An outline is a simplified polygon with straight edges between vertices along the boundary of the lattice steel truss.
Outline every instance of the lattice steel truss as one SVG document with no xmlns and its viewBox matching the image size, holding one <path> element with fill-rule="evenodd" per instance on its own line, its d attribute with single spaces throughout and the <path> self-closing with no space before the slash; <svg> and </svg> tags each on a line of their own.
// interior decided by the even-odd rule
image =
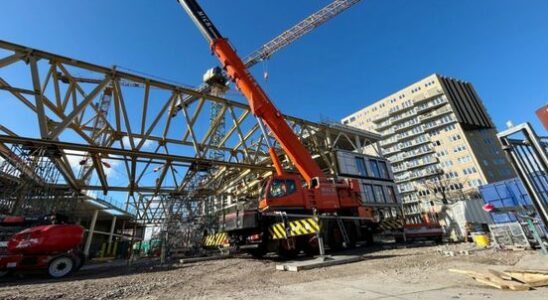
<svg viewBox="0 0 548 300">
<path fill-rule="evenodd" d="M 1 121 L 0 145 L 19 145 L 45 148 L 60 154 L 49 158 L 62 176 L 56 187 L 78 191 L 90 190 L 113 194 L 119 193 L 125 197 L 128 210 L 133 211 L 138 219 L 145 223 L 160 224 L 168 215 L 180 218 L 212 217 L 221 206 L 245 200 L 256 199 L 259 181 L 273 171 L 265 142 L 247 104 L 199 92 L 193 89 L 164 82 L 5 42 L 0 40 L 0 98 L 4 107 L 17 107 L 17 111 L 23 111 L 26 122 L 35 128 L 34 133 L 16 129 L 20 124 Z M 335 173 L 336 161 L 333 155 L 333 149 L 357 150 L 378 140 L 379 135 L 337 124 L 316 123 L 289 116 L 284 116 L 290 125 L 328 173 Z M 220 122 L 209 125 L 210 109 L 213 104 L 220 106 L 219 114 L 226 120 L 226 131 L 220 140 L 212 137 Z M 75 176 L 75 163 L 86 157 L 90 157 L 89 181 Z M 112 103 L 106 110 L 95 105 L 104 90 L 112 86 Z M 282 161 L 289 170 L 291 165 L 283 153 L 279 152 Z M 209 154 L 213 151 L 224 154 L 213 159 Z M 100 133 L 95 126 L 97 119 L 101 119 Z M 76 75 L 92 79 L 88 81 L 81 80 Z M 98 134 L 105 143 L 98 143 Z M 178 103 L 181 110 L 175 115 Z"/>
</svg>

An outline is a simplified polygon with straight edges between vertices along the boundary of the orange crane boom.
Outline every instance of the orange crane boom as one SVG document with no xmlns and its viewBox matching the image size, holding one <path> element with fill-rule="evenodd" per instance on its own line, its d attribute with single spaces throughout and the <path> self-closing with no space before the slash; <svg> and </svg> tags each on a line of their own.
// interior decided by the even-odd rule
<svg viewBox="0 0 548 300">
<path fill-rule="evenodd" d="M 247 69 L 244 63 L 226 39 L 219 32 L 202 9 L 195 0 L 178 0 L 205 37 L 209 41 L 212 52 L 217 56 L 229 78 L 233 81 L 248 101 L 252 112 L 257 119 L 269 148 L 269 152 L 275 167 L 277 175 L 269 177 L 260 196 L 259 209 L 263 211 L 277 209 L 317 210 L 321 212 L 333 212 L 347 210 L 355 211 L 361 206 L 360 189 L 357 180 L 343 180 L 337 181 L 333 178 L 326 177 L 317 163 L 289 126 L 283 116 Z M 302 187 L 300 175 L 285 173 L 263 127 L 263 122 L 266 124 L 282 148 L 306 183 L 306 188 Z"/>
<path fill-rule="evenodd" d="M 258 118 L 259 122 L 264 122 L 274 135 L 281 147 L 311 188 L 318 184 L 313 182 L 317 178 L 318 180 L 324 176 L 323 172 L 305 147 L 299 140 L 287 123 L 280 112 L 273 104 L 264 91 L 249 72 L 243 62 L 229 43 L 218 31 L 198 4 L 193 0 L 179 0 L 180 3 L 191 17 L 206 39 L 210 42 L 210 46 L 214 54 L 218 57 L 226 72 L 248 101 L 252 112 Z M 280 174 L 281 170 L 277 157 L 272 148 L 269 151 L 276 167 L 277 173 Z"/>
</svg>

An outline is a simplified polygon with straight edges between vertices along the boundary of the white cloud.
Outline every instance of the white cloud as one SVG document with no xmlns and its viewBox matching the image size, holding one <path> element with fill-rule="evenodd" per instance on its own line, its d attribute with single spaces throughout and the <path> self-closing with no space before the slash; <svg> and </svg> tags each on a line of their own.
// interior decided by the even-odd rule
<svg viewBox="0 0 548 300">
<path fill-rule="evenodd" d="M 150 148 L 156 144 L 156 142 L 151 140 L 145 140 L 141 149 L 142 150 Z M 128 136 L 124 136 L 122 140 L 122 142 L 126 148 L 131 148 L 131 146 L 130 141 Z M 139 138 L 135 138 L 133 139 L 136 147 L 141 141 L 141 139 Z"/>
<path fill-rule="evenodd" d="M 78 172 L 81 166 L 80 163 L 84 157 L 85 153 L 87 152 L 70 150 L 66 150 L 64 151 L 67 157 L 67 159 L 73 171 L 74 172 Z"/>
<path fill-rule="evenodd" d="M 72 169 L 76 176 L 78 176 L 81 167 L 82 167 L 81 163 L 87 153 L 83 151 L 65 150 L 66 156 L 67 154 L 67 159 Z M 105 176 L 113 178 L 117 178 L 119 174 L 117 171 L 118 167 L 122 164 L 120 160 L 106 159 L 101 160 L 107 163 L 111 166 L 109 168 L 105 166 L 104 168 Z M 92 164 L 91 158 L 86 161 L 87 164 Z"/>
</svg>

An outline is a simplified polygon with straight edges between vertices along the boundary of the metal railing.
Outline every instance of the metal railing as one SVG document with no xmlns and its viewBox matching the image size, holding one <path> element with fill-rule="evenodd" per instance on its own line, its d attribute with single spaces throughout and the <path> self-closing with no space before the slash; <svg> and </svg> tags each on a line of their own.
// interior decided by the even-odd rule
<svg viewBox="0 0 548 300">
<path fill-rule="evenodd" d="M 497 134 L 500 141 L 506 154 L 524 185 L 531 199 L 539 218 L 544 224 L 545 233 L 548 232 L 548 138 L 538 136 L 529 123 L 525 123 L 518 125 Z"/>
</svg>

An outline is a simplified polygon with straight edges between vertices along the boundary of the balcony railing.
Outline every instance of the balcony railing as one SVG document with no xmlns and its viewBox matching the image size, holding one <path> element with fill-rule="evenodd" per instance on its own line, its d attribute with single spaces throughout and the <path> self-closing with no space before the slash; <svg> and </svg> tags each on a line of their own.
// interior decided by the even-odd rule
<svg viewBox="0 0 548 300">
<path fill-rule="evenodd" d="M 427 168 L 423 170 L 415 172 L 415 174 L 412 174 L 410 179 L 413 180 L 421 178 L 426 177 L 437 175 L 442 173 L 443 172 L 441 168 L 435 167 L 437 168 Z"/>
<path fill-rule="evenodd" d="M 424 134 L 424 129 L 423 131 L 422 127 L 419 127 L 419 130 L 414 132 L 411 130 L 398 134 L 398 140 L 401 141 L 407 140 L 411 138 L 413 138 L 419 135 Z"/>
<path fill-rule="evenodd" d="M 427 90 L 422 93 L 418 94 L 413 100 L 415 104 L 421 103 L 434 97 L 439 95 L 443 93 L 443 90 L 440 88 L 434 88 Z"/>
<path fill-rule="evenodd" d="M 387 120 L 381 123 L 377 124 L 376 129 L 378 130 L 382 130 L 392 125 L 391 121 L 389 120 Z"/>
<path fill-rule="evenodd" d="M 446 106 L 439 109 L 431 112 L 429 113 L 423 114 L 418 118 L 422 121 L 426 121 L 452 112 L 451 108 L 447 106 Z"/>
<path fill-rule="evenodd" d="M 442 97 L 434 98 L 434 99 L 422 104 L 418 105 L 416 109 L 418 114 L 420 114 L 426 111 L 436 108 L 445 104 L 449 102 L 445 96 L 440 96 Z"/>
<path fill-rule="evenodd" d="M 418 162 L 419 163 L 414 164 L 410 162 L 407 162 L 407 168 L 408 170 L 422 167 L 433 164 L 438 163 L 439 160 L 436 157 L 430 156 L 428 160 L 427 157 L 425 157 Z"/>
<path fill-rule="evenodd" d="M 414 107 L 413 103 L 410 103 L 406 106 L 398 106 L 394 107 L 389 110 L 389 115 L 392 116 L 399 113 L 412 109 Z"/>
<path fill-rule="evenodd" d="M 394 144 L 398 143 L 398 139 L 394 138 L 392 138 L 390 139 L 381 141 L 380 144 L 381 146 L 387 148 L 385 147 L 389 147 Z"/>
<path fill-rule="evenodd" d="M 392 164 L 400 162 L 405 160 L 406 158 L 406 157 L 405 153 L 400 153 L 400 154 L 389 157 L 388 158 L 388 159 Z"/>
<path fill-rule="evenodd" d="M 395 146 L 385 149 L 382 150 L 384 156 L 385 155 L 390 155 L 401 151 L 398 146 Z"/>
<path fill-rule="evenodd" d="M 407 169 L 407 168 L 404 163 L 402 166 L 396 167 L 393 166 L 392 169 L 393 173 L 400 173 L 408 170 Z"/>
<path fill-rule="evenodd" d="M 396 133 L 394 129 L 395 128 L 391 128 L 386 130 L 382 132 L 381 131 L 382 138 L 386 139 L 387 138 Z"/>
<path fill-rule="evenodd" d="M 412 120 L 411 120 L 394 127 L 394 131 L 397 132 L 401 132 L 406 129 L 419 125 L 421 123 L 416 119 Z"/>
<path fill-rule="evenodd" d="M 430 131 L 434 129 L 438 128 L 442 126 L 456 122 L 456 118 L 450 115 L 449 118 L 450 119 L 442 120 L 444 119 L 439 119 L 435 121 L 432 122 L 432 121 L 425 124 L 422 124 L 422 128 L 424 132 Z"/>
<path fill-rule="evenodd" d="M 416 139 L 414 140 L 413 140 L 407 144 L 406 145 L 402 144 L 399 145 L 399 149 L 402 150 L 403 150 L 415 147 L 423 144 L 428 143 L 431 141 L 427 139 L 420 140 Z"/>
<path fill-rule="evenodd" d="M 405 156 L 407 159 L 424 155 L 435 152 L 434 151 L 434 149 L 432 147 L 428 146 L 428 149 L 416 149 L 411 151 L 407 151 Z"/>
<path fill-rule="evenodd" d="M 374 123 L 379 123 L 386 119 L 390 116 L 388 113 L 383 113 L 379 115 L 371 120 Z"/>
<path fill-rule="evenodd" d="M 406 193 L 416 191 L 416 187 L 412 186 L 398 186 L 398 189 L 400 193 Z"/>
<path fill-rule="evenodd" d="M 413 109 L 404 113 L 390 118 L 390 122 L 393 124 L 397 124 L 416 116 L 417 112 L 415 108 L 413 108 Z"/>
</svg>

